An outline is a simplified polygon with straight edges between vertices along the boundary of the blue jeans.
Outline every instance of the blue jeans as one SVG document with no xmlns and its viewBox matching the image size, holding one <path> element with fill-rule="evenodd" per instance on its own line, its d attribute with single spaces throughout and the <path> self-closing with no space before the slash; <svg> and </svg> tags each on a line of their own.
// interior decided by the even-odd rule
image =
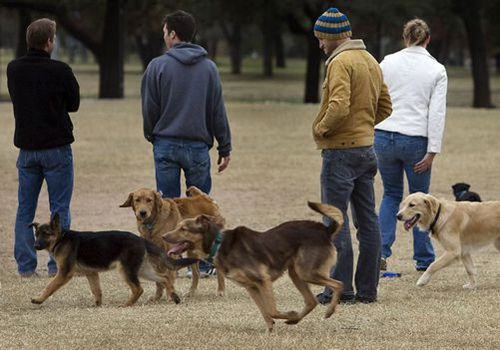
<svg viewBox="0 0 500 350">
<path fill-rule="evenodd" d="M 380 261 L 380 248 L 381 242 L 377 216 L 375 211 L 374 182 L 374 177 L 377 171 L 376 157 L 372 146 L 349 149 L 328 149 L 322 151 L 321 193 L 322 202 L 334 205 L 342 211 L 344 218 L 344 225 L 334 241 L 338 256 L 336 265 L 331 272 L 331 277 L 344 283 L 344 296 L 354 296 L 353 283 L 353 252 L 347 211 L 350 201 L 356 216 L 357 232 L 357 238 L 359 242 L 359 254 L 355 277 L 356 290 L 359 297 L 374 300 L 377 295 L 377 288 L 379 279 Z M 331 290 L 325 289 L 325 294 L 331 294 Z M 329 225 L 330 221 L 325 218 L 325 224 Z"/>
<path fill-rule="evenodd" d="M 181 168 L 184 172 L 186 183 L 186 187 L 195 186 L 209 195 L 211 187 L 209 147 L 203 142 L 169 138 L 164 138 L 156 137 L 153 144 L 157 190 L 162 192 L 163 196 L 171 198 L 176 197 L 180 197 L 180 176 Z"/>
<path fill-rule="evenodd" d="M 419 175 L 413 171 L 413 166 L 424 157 L 427 152 L 427 138 L 416 136 L 408 136 L 393 132 L 376 130 L 375 137 L 375 148 L 378 160 L 378 165 L 384 188 L 384 192 L 380 210 L 380 226 L 382 238 L 382 255 L 385 259 L 391 256 L 391 246 L 395 240 L 396 224 L 396 217 L 403 194 L 403 176 L 406 172 L 410 193 L 419 192 L 428 193 L 431 175 L 431 169 Z M 414 258 L 418 267 L 426 267 L 435 260 L 435 254 L 428 233 L 420 231 L 416 226 L 413 228 Z"/>
<path fill-rule="evenodd" d="M 184 172 L 186 183 L 186 187 L 195 186 L 209 195 L 211 188 L 210 161 L 209 152 L 209 147 L 203 142 L 169 138 L 164 138 L 156 137 L 153 144 L 157 190 L 162 192 L 163 197 L 180 197 L 180 174 L 182 169 Z M 200 270 L 205 272 L 211 269 L 212 265 L 201 260 L 200 265 Z"/>
<path fill-rule="evenodd" d="M 29 274 L 35 271 L 37 266 L 37 255 L 34 246 L 34 236 L 33 229 L 28 227 L 34 220 L 40 190 L 44 179 L 47 184 L 51 215 L 59 212 L 62 229 L 70 229 L 70 204 L 73 188 L 73 159 L 71 145 L 64 146 L 50 149 L 30 151 L 26 150 L 20 150 L 17 163 L 19 181 L 18 196 L 18 206 L 15 227 L 15 238 L 14 253 L 20 275 Z M 48 263 L 49 273 L 54 273 L 58 270 L 55 262 L 51 256 Z"/>
</svg>

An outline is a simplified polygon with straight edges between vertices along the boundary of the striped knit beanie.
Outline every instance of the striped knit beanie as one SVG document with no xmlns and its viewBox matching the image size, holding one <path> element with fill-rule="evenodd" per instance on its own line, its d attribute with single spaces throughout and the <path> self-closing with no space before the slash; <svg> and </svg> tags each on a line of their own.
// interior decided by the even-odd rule
<svg viewBox="0 0 500 350">
<path fill-rule="evenodd" d="M 351 27 L 348 18 L 337 9 L 338 8 L 330 8 L 319 17 L 315 23 L 314 28 L 314 35 L 318 38 L 322 39 L 337 40 L 350 37 L 352 36 Z"/>
</svg>

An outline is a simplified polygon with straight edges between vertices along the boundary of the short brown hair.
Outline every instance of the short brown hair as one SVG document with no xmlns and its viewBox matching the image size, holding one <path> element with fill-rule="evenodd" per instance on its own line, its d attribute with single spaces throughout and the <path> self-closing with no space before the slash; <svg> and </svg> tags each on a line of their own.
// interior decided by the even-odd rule
<svg viewBox="0 0 500 350">
<path fill-rule="evenodd" d="M 193 40 L 196 30 L 196 23 L 194 17 L 190 14 L 182 10 L 178 10 L 174 12 L 165 16 L 163 22 L 164 26 L 166 23 L 168 32 L 174 31 L 181 41 L 191 42 Z"/>
<path fill-rule="evenodd" d="M 40 50 L 44 48 L 48 40 L 53 41 L 55 36 L 56 28 L 56 22 L 47 18 L 44 18 L 33 21 L 27 28 L 26 33 L 26 40 L 28 48 L 36 49 Z"/>
<path fill-rule="evenodd" d="M 403 34 L 403 40 L 411 46 L 421 45 L 429 38 L 430 34 L 430 30 L 426 22 L 419 18 L 415 18 L 404 25 Z"/>
</svg>

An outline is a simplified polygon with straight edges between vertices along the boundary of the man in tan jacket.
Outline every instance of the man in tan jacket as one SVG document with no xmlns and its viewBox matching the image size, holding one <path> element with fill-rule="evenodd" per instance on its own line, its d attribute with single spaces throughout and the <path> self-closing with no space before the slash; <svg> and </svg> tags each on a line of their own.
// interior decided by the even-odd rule
<svg viewBox="0 0 500 350">
<path fill-rule="evenodd" d="M 362 40 L 351 40 L 351 28 L 347 17 L 335 8 L 329 8 L 315 23 L 314 32 L 319 41 L 320 47 L 328 57 L 326 62 L 327 72 L 323 87 L 323 94 L 320 110 L 313 124 L 313 136 L 318 148 L 322 150 L 321 192 L 322 202 L 334 205 L 343 212 L 345 222 L 343 228 L 334 241 L 338 254 L 338 261 L 331 273 L 332 278 L 339 280 L 345 285 L 340 301 L 370 303 L 376 301 L 380 266 L 381 239 L 375 205 L 373 182 L 377 169 L 376 157 L 373 148 L 374 126 L 389 116 L 392 112 L 390 97 L 377 61 L 368 53 Z M 359 255 L 355 277 L 356 293 L 353 287 L 353 254 L 347 210 L 350 201 L 356 218 L 357 236 L 359 243 Z M 328 303 L 332 296 L 332 290 L 326 289 L 316 297 L 320 303 Z"/>
</svg>

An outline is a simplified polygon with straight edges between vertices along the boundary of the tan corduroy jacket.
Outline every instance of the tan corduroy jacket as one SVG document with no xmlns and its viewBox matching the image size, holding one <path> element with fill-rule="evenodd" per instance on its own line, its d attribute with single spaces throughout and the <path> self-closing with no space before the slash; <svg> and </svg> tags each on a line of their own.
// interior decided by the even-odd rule
<svg viewBox="0 0 500 350">
<path fill-rule="evenodd" d="M 327 72 L 322 91 L 322 100 L 320 110 L 313 124 L 313 135 L 318 149 L 337 149 L 369 146 L 373 144 L 374 134 L 374 126 L 389 116 L 392 111 L 390 96 L 387 87 L 384 82 L 381 70 L 376 60 L 368 53 L 362 40 L 349 40 L 337 47 L 326 62 Z"/>
</svg>

